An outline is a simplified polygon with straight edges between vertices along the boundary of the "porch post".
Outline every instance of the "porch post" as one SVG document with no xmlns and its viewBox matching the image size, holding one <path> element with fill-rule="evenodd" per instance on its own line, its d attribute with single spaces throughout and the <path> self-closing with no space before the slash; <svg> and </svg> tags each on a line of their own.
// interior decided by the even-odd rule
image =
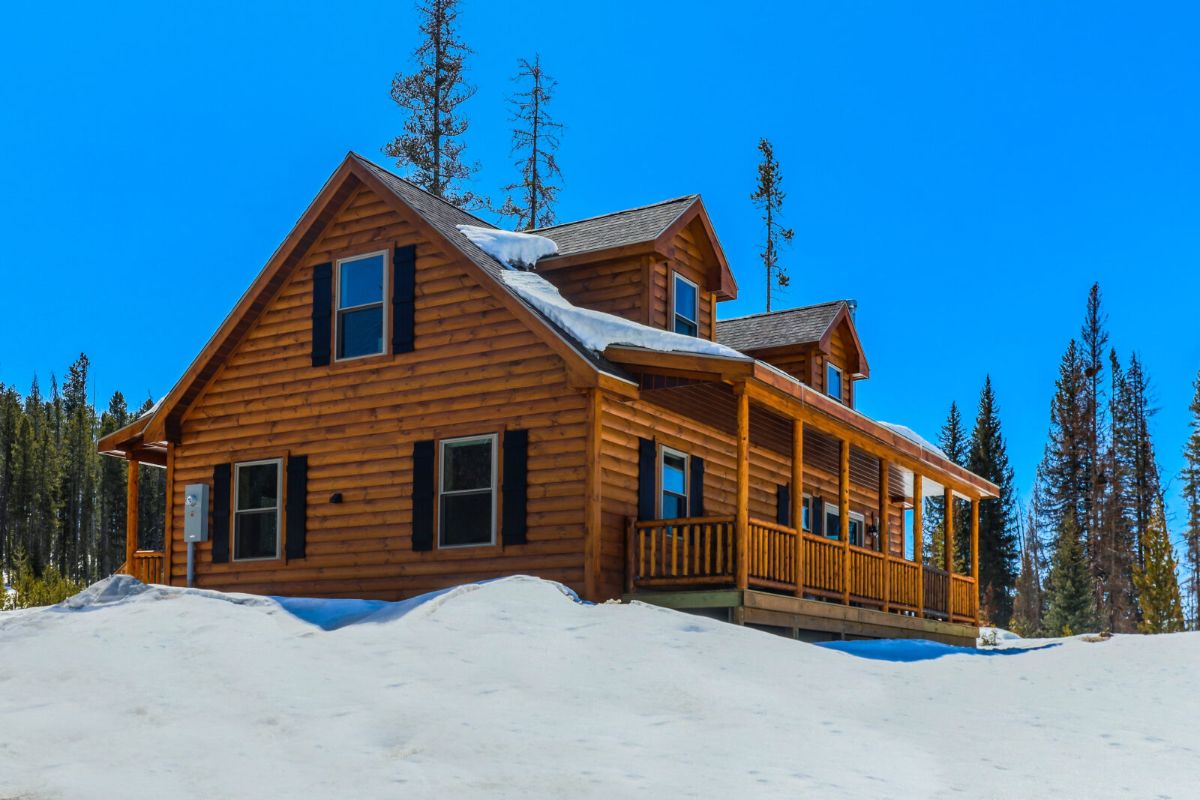
<svg viewBox="0 0 1200 800">
<path fill-rule="evenodd" d="M 978 628 L 981 619 L 980 608 L 981 585 L 979 573 L 979 508 L 980 498 L 977 496 L 972 498 L 971 505 L 970 533 L 971 537 L 971 573 L 975 583 L 975 603 L 974 616 L 975 624 Z"/>
<path fill-rule="evenodd" d="M 925 611 L 923 578 L 924 572 L 923 543 L 923 478 L 918 472 L 913 471 L 913 557 L 917 567 L 917 615 L 920 619 L 925 617 Z"/>
<path fill-rule="evenodd" d="M 844 604 L 849 605 L 850 590 L 849 509 L 850 487 L 850 442 L 843 438 L 840 442 L 839 497 L 839 524 L 843 555 L 842 573 L 843 599 Z"/>
<path fill-rule="evenodd" d="M 138 529 L 139 463 L 132 454 L 126 454 L 128 471 L 127 488 L 126 539 L 126 574 L 134 575 L 134 560 L 137 547 Z"/>
<path fill-rule="evenodd" d="M 804 424 L 800 419 L 793 419 L 791 514 L 791 523 L 796 532 L 795 549 L 796 579 L 794 593 L 798 598 L 804 595 L 804 552 L 805 548 L 803 526 L 803 436 Z"/>
<path fill-rule="evenodd" d="M 953 621 L 953 582 L 954 560 L 953 550 L 954 546 L 954 496 L 953 491 L 948 485 L 944 490 L 944 567 L 947 574 L 947 621 Z"/>
<path fill-rule="evenodd" d="M 880 458 L 879 463 L 878 513 L 879 538 L 880 548 L 883 557 L 883 603 L 882 610 L 886 612 L 890 611 L 890 526 L 889 469 L 890 465 L 888 459 Z"/>
<path fill-rule="evenodd" d="M 734 387 L 737 403 L 737 453 L 736 473 L 737 489 L 735 523 L 735 529 L 737 580 L 737 589 L 748 589 L 748 549 L 749 523 L 748 512 L 749 490 L 749 452 L 750 448 L 749 433 L 749 395 L 743 382 Z"/>
</svg>

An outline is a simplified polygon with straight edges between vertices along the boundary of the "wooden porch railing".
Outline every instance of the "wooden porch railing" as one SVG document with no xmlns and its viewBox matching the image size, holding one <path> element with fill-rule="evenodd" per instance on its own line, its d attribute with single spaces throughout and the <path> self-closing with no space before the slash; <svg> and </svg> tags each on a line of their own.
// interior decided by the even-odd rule
<svg viewBox="0 0 1200 800">
<path fill-rule="evenodd" d="M 133 561 L 127 561 L 116 571 L 120 573 L 129 574 L 141 582 L 149 584 L 154 583 L 160 584 L 164 582 L 164 552 L 159 551 L 138 550 L 133 553 Z"/>
<path fill-rule="evenodd" d="M 848 575 L 850 602 L 897 611 L 930 615 L 962 622 L 974 622 L 978 601 L 974 579 L 894 557 L 886 558 L 883 553 L 855 546 L 844 548 L 839 540 L 803 533 L 803 556 L 797 554 L 796 529 L 752 518 L 748 525 L 747 557 L 749 586 L 841 601 L 844 597 L 843 575 Z M 630 522 L 627 533 L 627 589 L 732 586 L 736 580 L 735 519 L 730 516 Z M 849 553 L 849 570 L 843 570 L 843 561 Z"/>
</svg>

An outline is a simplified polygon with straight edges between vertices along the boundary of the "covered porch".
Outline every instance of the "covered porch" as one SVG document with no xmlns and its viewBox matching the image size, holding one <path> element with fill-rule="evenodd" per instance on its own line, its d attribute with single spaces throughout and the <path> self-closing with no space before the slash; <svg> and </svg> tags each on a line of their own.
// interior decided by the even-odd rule
<svg viewBox="0 0 1200 800">
<path fill-rule="evenodd" d="M 169 488 L 172 466 L 169 448 L 165 443 L 145 443 L 142 435 L 151 415 L 147 414 L 124 427 L 101 438 L 97 446 L 102 455 L 125 460 L 127 473 L 125 562 L 116 570 L 117 574 L 129 574 L 145 584 L 165 584 L 169 568 L 164 550 L 140 549 L 139 544 L 139 513 L 140 467 L 144 464 L 167 470 Z M 165 521 L 164 542 L 169 542 L 171 516 L 169 506 Z"/>
<path fill-rule="evenodd" d="M 713 359 L 657 357 L 652 361 L 636 351 L 614 353 L 605 354 L 638 369 L 641 400 L 700 421 L 733 441 L 733 449 L 732 500 L 721 513 L 662 519 L 628 519 L 626 529 L 626 597 L 686 606 L 685 591 L 729 601 L 728 589 L 739 594 L 731 618 L 743 622 L 752 607 L 743 601 L 758 594 L 788 595 L 802 602 L 791 613 L 826 612 L 812 603 L 864 610 L 880 616 L 842 628 L 893 626 L 928 630 L 905 619 L 975 627 L 979 626 L 978 567 L 979 502 L 995 496 L 996 487 L 947 460 L 941 452 L 902 429 L 877 422 L 763 364 L 713 363 Z M 763 517 L 764 495 L 773 491 L 778 504 L 774 520 Z M 771 461 L 769 479 L 780 485 L 764 487 L 764 467 L 754 459 Z M 967 638 L 962 627 L 951 638 Z"/>
</svg>

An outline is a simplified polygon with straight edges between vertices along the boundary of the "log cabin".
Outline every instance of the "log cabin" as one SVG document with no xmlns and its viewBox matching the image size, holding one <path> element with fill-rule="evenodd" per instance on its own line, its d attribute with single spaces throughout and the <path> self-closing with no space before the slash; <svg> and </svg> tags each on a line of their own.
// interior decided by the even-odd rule
<svg viewBox="0 0 1200 800">
<path fill-rule="evenodd" d="M 855 409 L 855 383 L 870 376 L 850 300 L 718 321 L 717 304 L 736 297 L 737 285 L 700 196 L 693 195 L 535 231 L 557 250 L 521 272 L 476 243 L 493 227 L 351 152 L 176 384 L 151 412 L 99 441 L 100 452 L 128 461 L 130 499 L 136 499 L 139 463 L 165 468 L 167 509 L 163 551 L 137 548 L 137 502 L 128 502 L 127 560 L 122 569 L 144 581 L 260 594 L 399 599 L 450 585 L 524 572 L 561 582 L 589 600 L 637 599 L 807 638 L 909 636 L 973 645 L 978 625 L 978 506 L 998 491 L 902 426 L 875 421 Z M 954 543 L 954 520 L 969 520 L 969 563 L 925 563 L 926 505 L 954 508 L 935 530 Z M 204 528 L 199 541 L 184 542 L 189 524 Z"/>
</svg>

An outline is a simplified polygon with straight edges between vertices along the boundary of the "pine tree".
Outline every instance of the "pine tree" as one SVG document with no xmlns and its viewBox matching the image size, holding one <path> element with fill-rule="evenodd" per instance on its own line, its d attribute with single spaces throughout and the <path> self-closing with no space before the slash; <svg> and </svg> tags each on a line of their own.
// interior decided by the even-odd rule
<svg viewBox="0 0 1200 800">
<path fill-rule="evenodd" d="M 1040 538 L 1037 527 L 1038 513 L 1032 507 L 1027 515 L 1025 528 L 1021 541 L 1020 570 L 1017 579 L 1013 613 L 1011 624 L 1012 629 L 1020 635 L 1027 637 L 1040 636 L 1042 631 L 1044 598 L 1041 580 Z"/>
<path fill-rule="evenodd" d="M 1184 535 L 1186 563 L 1189 575 L 1189 584 L 1193 617 L 1193 630 L 1200 630 L 1200 373 L 1198 373 L 1194 385 L 1195 392 L 1189 408 L 1192 415 L 1190 422 L 1191 431 L 1184 448 L 1184 465 L 1181 475 L 1182 493 L 1187 519 Z"/>
<path fill-rule="evenodd" d="M 59 572 L 69 578 L 99 577 L 94 573 L 94 498 L 98 455 L 95 448 L 95 416 L 87 397 L 89 361 L 82 353 L 69 369 L 62 396 L 63 431 L 62 438 L 62 513 L 61 548 L 58 561 Z"/>
<path fill-rule="evenodd" d="M 925 498 L 924 521 L 924 538 L 926 563 L 941 569 L 945 567 L 944 525 L 945 513 L 943 496 Z M 965 467 L 967 462 L 968 440 L 957 404 L 952 402 L 945 422 L 939 432 L 939 447 L 951 462 Z M 956 532 L 956 569 L 961 571 L 963 564 L 957 554 L 957 544 L 962 527 L 967 521 L 966 515 L 960 510 L 956 510 L 955 518 Z"/>
<path fill-rule="evenodd" d="M 550 182 L 562 176 L 555 156 L 559 143 L 559 134 L 563 126 L 553 119 L 547 109 L 557 82 L 542 70 L 539 55 L 535 54 L 533 62 L 520 58 L 518 75 L 513 80 L 528 82 L 528 88 L 513 95 L 509 100 L 513 108 L 512 154 L 520 154 L 516 165 L 521 175 L 521 181 L 503 187 L 506 192 L 518 191 L 519 202 L 509 195 L 498 213 L 515 218 L 517 231 L 552 226 L 555 221 L 554 209 L 559 187 Z"/>
<path fill-rule="evenodd" d="M 786 195 L 782 188 L 782 173 L 771 144 L 767 139 L 761 137 L 758 147 L 761 157 L 757 172 L 758 179 L 757 188 L 750 198 L 762 212 L 766 230 L 764 248 L 761 254 L 766 272 L 766 311 L 770 312 L 772 308 L 772 292 L 777 287 L 786 288 L 790 281 L 787 271 L 779 262 L 780 243 L 791 243 L 795 230 L 781 226 L 779 218 Z"/>
<path fill-rule="evenodd" d="M 1131 424 L 1130 385 L 1126 371 L 1122 369 L 1116 351 L 1111 351 L 1110 356 L 1111 393 L 1109 418 L 1111 422 L 1110 444 L 1104 458 L 1107 491 L 1102 499 L 1101 519 L 1102 527 L 1097 540 L 1101 546 L 1096 561 L 1098 566 L 1097 577 L 1101 588 L 1098 611 L 1105 626 L 1115 632 L 1131 632 L 1136 630 L 1136 602 L 1132 577 L 1134 546 L 1134 526 L 1130 500 L 1131 477 L 1134 471 L 1129 445 L 1133 440 Z"/>
<path fill-rule="evenodd" d="M 1013 470 L 1008 461 L 1006 444 L 1001 428 L 999 412 L 989 375 L 981 392 L 977 416 L 967 449 L 967 469 L 998 485 L 1000 491 L 998 499 L 981 502 L 979 513 L 979 562 L 978 589 L 986 602 L 981 610 L 986 619 L 996 625 L 1008 627 L 1012 615 L 1017 563 L 1017 520 Z M 961 538 L 960 557 L 964 562 L 969 561 L 970 535 L 967 529 Z"/>
<path fill-rule="evenodd" d="M 1052 561 L 1052 567 L 1047 580 L 1047 609 L 1045 617 L 1045 629 L 1048 634 L 1054 636 L 1078 634 L 1096 629 L 1095 597 L 1094 582 L 1091 576 L 1078 527 L 1072 511 L 1068 509 L 1061 523 L 1059 539 Z"/>
<path fill-rule="evenodd" d="M 1083 518 L 1090 474 L 1085 447 L 1084 368 L 1079 356 L 1077 341 L 1071 340 L 1061 360 L 1055 394 L 1052 400 L 1050 427 L 1044 456 L 1036 474 L 1040 493 L 1036 505 L 1041 518 L 1038 525 L 1053 534 L 1056 541 L 1067 516 L 1075 520 Z"/>
<path fill-rule="evenodd" d="M 1165 633 L 1183 631 L 1184 623 L 1180 591 L 1176 574 L 1176 561 L 1166 524 L 1161 498 L 1156 501 L 1154 511 L 1142 538 L 1143 563 L 1135 569 L 1134 576 L 1142 619 L 1137 628 L 1144 633 Z"/>
<path fill-rule="evenodd" d="M 458 0 L 423 0 L 416 8 L 422 20 L 419 29 L 425 38 L 413 53 L 417 68 L 412 74 L 397 73 L 392 81 L 391 98 L 407 112 L 403 133 L 384 146 L 383 153 L 396 159 L 399 166 L 410 169 L 410 179 L 425 190 L 459 207 L 476 207 L 482 202 L 469 191 L 460 189 L 460 183 L 473 177 L 479 166 L 463 160 L 464 138 L 470 124 L 458 109 L 475 94 L 475 88 L 466 83 L 464 71 L 465 57 L 472 52 L 458 36 L 455 23 L 458 16 Z"/>
<path fill-rule="evenodd" d="M 1107 590 L 1105 579 L 1101 576 L 1104 547 L 1102 540 L 1103 522 L 1101 518 L 1107 486 L 1107 479 L 1103 454 L 1107 447 L 1106 407 L 1103 386 L 1104 361 L 1107 355 L 1108 334 L 1106 329 L 1107 315 L 1102 311 L 1099 283 L 1094 283 L 1090 289 L 1080 341 L 1083 373 L 1085 379 L 1082 396 L 1082 412 L 1084 417 L 1082 450 L 1086 480 L 1083 502 L 1083 517 L 1078 517 L 1093 576 L 1097 578 L 1097 592 L 1102 593 Z"/>
<path fill-rule="evenodd" d="M 98 576 L 106 576 L 111 574 L 123 563 L 125 550 L 123 533 L 126 517 L 127 466 L 117 458 L 103 458 L 100 464 L 98 498 L 99 537 L 97 542 L 98 556 Z M 115 392 L 100 420 L 99 435 L 103 436 L 120 429 L 131 421 L 125 400 L 121 392 Z"/>
</svg>

